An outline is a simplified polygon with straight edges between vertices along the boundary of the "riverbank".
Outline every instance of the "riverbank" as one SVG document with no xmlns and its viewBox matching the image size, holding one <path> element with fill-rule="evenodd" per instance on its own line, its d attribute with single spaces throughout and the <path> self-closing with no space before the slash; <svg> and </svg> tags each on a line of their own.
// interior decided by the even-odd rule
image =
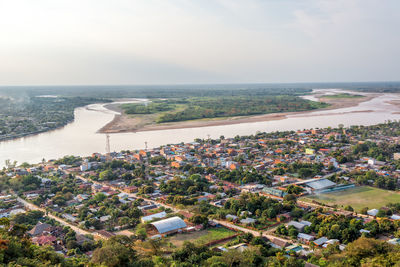
<svg viewBox="0 0 400 267">
<path fill-rule="evenodd" d="M 317 111 L 313 110 L 297 112 L 274 113 L 252 116 L 244 116 L 224 118 L 205 119 L 156 124 L 154 121 L 155 114 L 137 115 L 131 115 L 125 114 L 119 106 L 115 104 L 110 104 L 105 106 L 107 108 L 120 113 L 119 115 L 115 115 L 114 119 L 99 130 L 99 133 L 114 133 L 137 132 L 178 129 L 227 125 L 256 122 L 264 122 L 268 121 L 281 120 L 286 118 L 290 115 L 305 115 Z M 370 94 L 363 97 L 353 98 L 328 98 L 324 97 L 324 94 L 316 94 L 315 97 L 321 101 L 329 104 L 329 107 L 317 110 L 330 110 L 353 107 L 363 102 L 369 101 L 376 97 L 380 96 L 382 94 Z"/>
</svg>

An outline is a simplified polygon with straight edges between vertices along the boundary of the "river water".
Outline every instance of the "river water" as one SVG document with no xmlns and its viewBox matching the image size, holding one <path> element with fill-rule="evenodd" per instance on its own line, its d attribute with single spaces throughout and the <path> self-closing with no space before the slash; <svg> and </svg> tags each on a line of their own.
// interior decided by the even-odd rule
<svg viewBox="0 0 400 267">
<path fill-rule="evenodd" d="M 370 125 L 380 123 L 389 120 L 400 120 L 400 108 L 395 105 L 389 104 L 388 101 L 400 100 L 400 95 L 392 94 L 385 94 L 368 101 L 364 102 L 354 107 L 310 112 L 306 114 L 290 115 L 281 120 L 235 124 L 231 125 L 152 131 L 133 133 L 122 133 L 110 134 L 110 146 L 112 151 L 140 149 L 145 147 L 146 141 L 149 148 L 167 144 L 193 141 L 196 138 L 207 138 L 208 134 L 212 138 L 217 138 L 222 135 L 229 137 L 254 134 L 258 131 L 265 131 L 292 130 L 329 127 L 337 127 L 340 123 L 345 126 L 356 125 Z M 116 112 L 106 109 L 103 104 L 93 104 L 86 107 L 76 108 L 75 113 L 75 121 L 59 129 L 31 136 L 0 142 L 0 167 L 4 166 L 5 159 L 16 160 L 20 163 L 24 162 L 37 163 L 44 159 L 56 159 L 68 155 L 75 155 L 86 156 L 96 152 L 104 153 L 106 149 L 106 135 L 96 132 L 103 126 L 112 120 Z M 316 100 L 312 95 L 303 97 L 312 100 Z M 332 93 L 341 91 L 335 89 L 327 92 Z"/>
</svg>

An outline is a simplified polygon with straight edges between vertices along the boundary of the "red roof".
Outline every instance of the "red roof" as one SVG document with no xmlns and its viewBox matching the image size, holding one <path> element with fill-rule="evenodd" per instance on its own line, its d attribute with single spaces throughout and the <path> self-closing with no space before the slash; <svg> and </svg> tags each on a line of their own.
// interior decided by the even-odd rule
<svg viewBox="0 0 400 267">
<path fill-rule="evenodd" d="M 39 236 L 32 239 L 34 243 L 38 244 L 39 245 L 48 245 L 52 244 L 56 241 L 56 237 L 49 235 L 41 235 L 43 236 Z"/>
</svg>

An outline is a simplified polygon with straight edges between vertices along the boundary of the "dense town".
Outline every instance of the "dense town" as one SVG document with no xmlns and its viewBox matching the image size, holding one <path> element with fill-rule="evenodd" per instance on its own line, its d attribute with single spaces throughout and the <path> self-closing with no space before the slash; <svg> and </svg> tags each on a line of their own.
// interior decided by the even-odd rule
<svg viewBox="0 0 400 267">
<path fill-rule="evenodd" d="M 260 133 L 250 136 L 237 136 L 233 138 L 197 139 L 193 142 L 162 146 L 158 148 L 133 151 L 110 152 L 105 154 L 95 153 L 89 157 L 68 156 L 34 165 L 24 164 L 15 166 L 9 162 L 0 174 L 2 230 L 16 231 L 35 245 L 54 251 L 60 257 L 70 260 L 110 266 L 123 266 L 129 260 L 139 262 L 143 266 L 168 266 L 174 263 L 178 266 L 208 265 L 215 266 L 330 266 L 336 262 L 358 267 L 362 258 L 374 257 L 374 247 L 378 256 L 386 253 L 388 262 L 397 260 L 396 245 L 400 245 L 400 196 L 398 192 L 400 185 L 400 122 L 387 122 L 380 125 L 343 127 L 285 132 Z M 127 253 L 124 258 L 114 251 L 122 245 L 121 253 Z M 355 249 L 369 246 L 368 252 Z M 131 250 L 134 258 L 128 258 Z"/>
</svg>

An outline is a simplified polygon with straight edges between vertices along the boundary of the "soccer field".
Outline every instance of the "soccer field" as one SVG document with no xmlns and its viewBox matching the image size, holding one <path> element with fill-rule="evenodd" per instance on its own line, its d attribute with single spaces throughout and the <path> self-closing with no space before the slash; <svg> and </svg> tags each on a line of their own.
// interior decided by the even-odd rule
<svg viewBox="0 0 400 267">
<path fill-rule="evenodd" d="M 349 205 L 353 207 L 358 213 L 362 208 L 367 207 L 370 209 L 375 208 L 379 209 L 389 203 L 393 203 L 400 202 L 400 194 L 396 192 L 367 186 L 360 187 L 356 187 L 341 191 L 309 196 L 300 199 L 307 202 L 314 200 L 322 203 L 332 205 L 336 204 L 340 207 L 345 207 L 343 206 Z"/>
</svg>

